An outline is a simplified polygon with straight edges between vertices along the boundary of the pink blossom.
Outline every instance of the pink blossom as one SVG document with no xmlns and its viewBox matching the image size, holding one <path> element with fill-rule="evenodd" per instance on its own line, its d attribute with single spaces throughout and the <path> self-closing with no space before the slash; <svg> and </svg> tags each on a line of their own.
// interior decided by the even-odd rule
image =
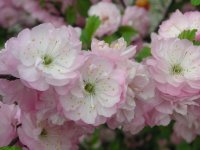
<svg viewBox="0 0 200 150">
<path fill-rule="evenodd" d="M 20 80 L 10 81 L 4 80 L 0 80 L 0 93 L 2 96 L 2 101 L 7 104 L 12 104 L 15 102 L 18 104 L 23 112 L 30 113 L 30 112 L 35 114 L 37 118 L 37 120 L 44 120 L 48 119 L 49 122 L 52 122 L 52 124 L 57 124 L 62 125 L 66 120 L 61 111 L 61 107 L 58 104 L 58 96 L 54 89 L 52 88 L 44 92 L 41 92 L 28 88 L 21 83 Z"/>
<path fill-rule="evenodd" d="M 127 78 L 128 85 L 125 96 L 125 100 L 120 103 L 117 112 L 108 122 L 109 127 L 111 128 L 122 127 L 125 131 L 129 131 L 133 134 L 135 134 L 142 130 L 148 121 L 148 124 L 153 126 L 157 123 L 159 124 L 158 120 L 157 122 L 153 120 L 147 120 L 149 119 L 144 116 L 150 115 L 153 113 L 152 112 L 157 104 L 157 103 L 154 99 L 154 90 L 155 88 L 153 82 L 148 73 L 145 66 L 143 64 L 139 64 L 135 62 L 132 62 L 128 68 L 127 70 L 129 75 L 128 76 L 128 80 Z"/>
<path fill-rule="evenodd" d="M 0 26 L 5 27 L 5 28 L 13 26 L 14 24 L 18 22 L 21 17 L 21 16 L 23 12 L 20 7 L 21 6 L 19 6 L 14 2 L 16 1 L 8 0 L 2 0 L 0 3 L 0 14 L 1 12 L 0 21 Z"/>
<path fill-rule="evenodd" d="M 161 36 L 165 38 L 176 37 L 177 37 L 185 30 L 191 30 L 196 29 L 198 33 L 199 31 L 200 33 L 200 13 L 196 11 L 193 11 L 182 14 L 178 9 L 176 12 L 171 15 L 169 19 L 165 21 L 160 25 L 159 34 Z"/>
<path fill-rule="evenodd" d="M 58 15 L 60 15 L 58 11 L 50 4 L 46 2 L 45 3 L 45 8 L 41 8 L 39 1 L 31 0 L 25 0 L 27 1 L 23 1 L 22 6 L 25 11 L 31 14 L 31 17 L 40 21 L 41 22 L 47 23 L 51 23 L 55 26 L 59 27 L 60 26 L 65 25 L 64 19 L 63 18 Z M 52 15 L 53 14 L 55 15 Z"/>
<path fill-rule="evenodd" d="M 124 122 L 130 122 L 134 119 L 135 113 L 136 101 L 135 103 L 136 98 L 135 97 L 135 93 L 131 90 L 133 89 L 129 88 L 127 90 L 126 97 L 125 101 L 122 103 L 120 105 L 116 114 L 116 121 L 120 123 L 120 124 Z"/>
<path fill-rule="evenodd" d="M 144 101 L 144 105 L 145 105 L 145 101 L 152 101 L 152 98 L 154 98 L 154 85 L 152 82 L 152 80 L 149 75 L 144 65 L 136 63 L 132 63 L 129 72 L 128 87 L 126 92 L 125 99 L 124 101 L 120 103 L 118 110 L 116 114 L 116 121 L 121 125 L 125 123 L 129 123 L 134 119 L 135 115 L 135 110 L 137 106 L 137 104 L 136 106 L 137 101 Z M 149 105 L 147 102 L 146 105 Z"/>
<path fill-rule="evenodd" d="M 200 134 L 200 128 L 199 111 L 199 106 L 190 106 L 188 109 L 188 113 L 184 115 L 178 114 L 174 114 L 174 118 L 176 122 L 174 126 L 174 131 L 177 137 L 184 139 L 188 142 L 192 142 L 198 134 L 199 136 Z M 199 102 L 199 99 L 198 100 Z"/>
<path fill-rule="evenodd" d="M 122 25 L 128 25 L 132 27 L 136 30 L 142 35 L 145 36 L 143 35 L 147 34 L 150 26 L 150 22 L 148 14 L 148 12 L 143 8 L 135 6 L 128 6 L 125 11 L 124 15 L 122 19 Z"/>
<path fill-rule="evenodd" d="M 169 124 L 171 121 L 171 116 L 168 114 L 160 112 L 155 109 L 151 109 L 153 110 L 147 112 L 145 115 L 145 120 L 147 124 L 148 125 L 153 127 L 154 126 L 161 126 L 159 125 L 164 126 L 170 125 Z"/>
<path fill-rule="evenodd" d="M 16 23 L 19 19 L 20 14 L 19 14 L 18 10 L 16 10 L 12 8 L 7 7 L 5 8 L 1 8 L 1 12 L 0 23 L 3 27 L 10 27 Z"/>
<path fill-rule="evenodd" d="M 123 91 L 125 76 L 124 71 L 116 68 L 115 64 L 109 60 L 95 55 L 91 55 L 87 61 L 81 69 L 81 76 L 79 80 L 74 84 L 74 87 L 71 87 L 70 92 L 60 97 L 60 101 L 64 111 L 66 117 L 75 121 L 81 120 L 88 124 L 101 124 L 106 120 L 102 118 L 108 118 L 112 116 L 116 112 L 117 108 L 117 103 L 120 103 L 121 97 Z"/>
<path fill-rule="evenodd" d="M 50 88 L 50 89 L 44 92 L 42 92 L 38 93 L 38 99 L 36 104 L 35 102 L 35 109 L 34 114 L 35 114 L 38 121 L 48 120 L 48 122 L 50 122 L 55 125 L 63 125 L 66 120 L 62 112 L 62 109 L 58 102 L 58 99 L 59 97 L 56 92 L 53 88 Z"/>
<path fill-rule="evenodd" d="M 72 122 L 67 122 L 63 125 L 62 126 L 54 125 L 51 124 L 46 121 L 38 122 L 37 121 L 34 116 L 32 116 L 27 114 L 22 116 L 22 126 L 18 128 L 18 132 L 20 141 L 30 149 L 33 150 L 53 150 L 57 149 L 62 150 L 74 150 L 79 148 L 77 146 L 79 137 L 85 133 L 84 129 L 76 125 Z"/>
<path fill-rule="evenodd" d="M 5 28 L 9 28 L 15 26 L 17 24 L 29 26 L 34 24 L 35 22 L 36 21 L 32 18 L 30 16 L 23 8 L 24 0 L 1 0 L 0 5 L 0 12 L 2 15 L 0 17 L 0 26 L 4 27 Z"/>
<path fill-rule="evenodd" d="M 175 38 L 167 39 L 159 39 L 153 38 L 152 44 L 151 49 L 152 47 L 152 57 L 147 60 L 147 64 L 149 67 L 150 74 L 155 81 L 156 82 L 156 86 L 161 92 L 174 96 L 179 96 L 181 97 L 186 96 L 197 93 L 199 91 L 200 85 L 200 73 L 199 68 L 200 62 L 199 57 L 200 59 L 200 51 L 199 47 L 195 46 L 193 46 L 193 44 L 187 40 L 180 40 Z"/>
<path fill-rule="evenodd" d="M 3 103 L 10 104 L 14 104 L 12 103 L 17 102 L 20 107 L 22 110 L 23 111 L 27 112 L 35 110 L 35 105 L 38 99 L 38 95 L 37 91 L 34 90 L 26 87 L 19 81 L 21 80 L 10 81 L 1 79 L 0 82 L 0 95 L 4 96 L 3 97 L 2 99 Z"/>
<path fill-rule="evenodd" d="M 80 66 L 82 61 L 81 50 L 81 43 L 78 36 L 76 31 L 71 27 L 61 26 L 63 27 L 57 28 L 54 27 L 50 24 L 42 24 L 31 29 L 33 30 L 26 29 L 19 33 L 18 37 L 13 39 L 13 42 L 9 42 L 13 45 L 6 45 L 8 51 L 11 51 L 11 55 L 14 55 L 18 62 L 19 63 L 15 63 L 18 75 L 19 78 L 28 86 L 35 89 L 43 91 L 48 89 L 50 85 L 58 86 L 62 86 L 70 82 L 70 79 L 76 78 L 77 74 L 76 69 Z"/>
<path fill-rule="evenodd" d="M 122 38 L 119 39 L 111 43 L 110 45 L 104 41 L 100 41 L 96 39 L 94 39 L 92 40 L 91 49 L 93 53 L 102 56 L 107 57 L 116 61 L 117 60 L 122 59 L 126 59 L 131 58 L 135 55 L 136 51 L 136 46 L 128 46 L 127 48 L 127 42 Z"/>
<path fill-rule="evenodd" d="M 19 121 L 20 113 L 19 107 L 13 104 L 14 105 L 10 105 L 4 104 L 0 102 L 0 134 L 0 146 L 7 146 L 13 139 L 17 137 L 16 128 L 17 125 L 21 123 Z"/>
<path fill-rule="evenodd" d="M 89 12 L 88 11 L 89 16 L 93 16 L 94 15 L 99 16 L 100 20 L 101 20 L 101 24 L 99 28 L 98 28 L 96 32 L 96 36 L 101 37 L 104 35 L 108 34 L 112 34 L 113 32 L 117 31 L 118 28 L 120 24 L 121 18 L 120 12 L 116 5 L 112 3 L 108 2 L 106 2 L 102 1 L 90 7 Z"/>
<path fill-rule="evenodd" d="M 130 77 L 128 86 L 135 92 L 137 99 L 143 100 L 144 101 L 148 101 L 155 97 L 155 89 L 154 80 L 153 82 L 152 78 L 147 70 L 148 70 L 146 65 L 137 63 L 139 64 L 136 65 L 136 70 L 135 75 L 134 77 Z"/>
<path fill-rule="evenodd" d="M 171 115 L 175 113 L 185 115 L 188 113 L 188 107 L 191 106 L 196 106 L 199 104 L 195 101 L 200 97 L 199 95 L 191 95 L 183 97 L 170 96 L 172 95 L 161 93 L 163 92 L 156 91 L 156 95 L 155 99 L 159 100 L 158 101 L 158 105 L 156 106 L 155 107 L 156 110 L 160 112 L 165 114 L 169 114 Z"/>
<path fill-rule="evenodd" d="M 127 132 L 130 132 L 132 134 L 136 134 L 142 130 L 145 126 L 146 125 L 144 115 L 143 117 L 143 113 L 140 108 L 140 107 L 137 106 L 135 112 L 134 118 L 131 122 L 127 122 L 124 124 L 123 125 L 123 130 Z"/>
<path fill-rule="evenodd" d="M 6 48 L 1 50 L 0 53 L 0 70 L 1 74 L 11 74 L 15 76 L 18 76 L 17 70 L 17 66 L 19 62 L 18 61 L 12 54 L 12 50 L 14 49 L 15 50 L 13 46 L 13 43 L 14 39 L 12 38 L 8 40 L 5 44 L 5 46 Z"/>
<path fill-rule="evenodd" d="M 142 101 L 137 99 L 135 100 L 136 104 L 136 106 L 134 112 L 134 118 L 129 122 L 125 122 L 121 125 L 124 131 L 128 131 L 132 134 L 136 134 L 140 131 L 146 126 L 152 126 L 150 127 L 161 125 L 165 126 L 169 124 L 171 120 L 171 116 L 170 115 L 159 112 L 155 109 L 155 107 L 157 104 L 157 102 L 153 98 L 146 101 Z"/>
<path fill-rule="evenodd" d="M 179 136 L 177 137 L 185 140 L 189 143 L 190 143 L 195 139 L 197 135 L 195 131 L 195 130 L 192 129 L 192 127 L 188 127 L 185 123 L 183 124 L 182 124 L 178 122 L 176 122 L 174 126 L 174 129 L 176 136 Z M 200 132 L 199 130 L 198 132 Z"/>
</svg>

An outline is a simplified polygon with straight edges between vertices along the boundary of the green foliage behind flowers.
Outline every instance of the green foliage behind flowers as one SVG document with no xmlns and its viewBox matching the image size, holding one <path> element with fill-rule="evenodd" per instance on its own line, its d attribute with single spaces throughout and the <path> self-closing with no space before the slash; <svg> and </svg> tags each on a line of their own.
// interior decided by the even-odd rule
<svg viewBox="0 0 200 150">
<path fill-rule="evenodd" d="M 7 39 L 8 41 L 8 39 L 16 34 L 16 32 L 19 32 L 14 30 L 16 29 L 13 29 L 13 30 L 0 27 L 0 48 L 1 50 L 4 46 Z"/>
<path fill-rule="evenodd" d="M 91 4 L 90 0 L 77 0 L 76 3 L 76 5 L 71 5 L 67 7 L 64 14 L 64 18 L 66 22 L 67 23 L 71 25 L 75 25 L 75 22 L 76 24 L 78 14 L 83 17 L 87 17 L 88 15 L 88 11 L 91 5 Z"/>
<path fill-rule="evenodd" d="M 138 32 L 130 26 L 122 26 L 120 27 L 119 27 L 118 31 L 117 31 L 111 35 L 105 36 L 103 40 L 107 42 L 107 43 L 111 43 L 121 37 L 123 37 L 127 43 L 129 45 L 131 42 L 132 38 L 138 34 Z"/>
<path fill-rule="evenodd" d="M 151 49 L 148 47 L 144 47 L 136 54 L 135 58 L 137 62 L 140 62 L 144 59 L 150 56 L 151 56 Z"/>
<path fill-rule="evenodd" d="M 91 1 L 89 0 L 77 0 L 77 8 L 81 16 L 87 17 L 88 13 L 88 11 L 91 5 Z"/>
<path fill-rule="evenodd" d="M 98 28 L 100 26 L 101 22 L 99 18 L 100 17 L 94 16 L 90 16 L 87 20 L 85 27 L 82 32 L 81 36 L 81 40 L 84 48 L 86 49 L 90 48 L 92 37 L 93 39 L 93 36 Z"/>
<path fill-rule="evenodd" d="M 172 122 L 170 125 L 166 127 L 162 126 L 157 126 L 152 128 L 150 127 L 145 127 L 140 133 L 136 135 L 132 135 L 128 133 L 124 134 L 121 130 L 117 129 L 113 131 L 114 130 L 107 129 L 107 127 L 103 126 L 95 131 L 94 134 L 91 135 L 85 138 L 85 140 L 81 143 L 80 148 L 80 150 L 200 150 L 200 137 L 198 137 L 191 143 L 187 143 L 184 141 L 179 141 L 181 142 L 176 144 L 172 142 L 173 124 Z M 105 132 L 110 132 L 109 134 Z M 110 139 L 107 137 L 111 137 Z"/>
<path fill-rule="evenodd" d="M 191 0 L 192 5 L 196 6 L 200 5 L 200 0 Z"/>
<path fill-rule="evenodd" d="M 71 6 L 69 6 L 65 11 L 65 21 L 69 23 L 71 25 L 73 25 L 76 21 L 76 11 L 75 7 Z"/>
<path fill-rule="evenodd" d="M 11 147 L 7 146 L 5 147 L 1 147 L 0 150 L 22 150 L 22 149 L 18 147 L 13 147 L 15 146 Z"/>
</svg>

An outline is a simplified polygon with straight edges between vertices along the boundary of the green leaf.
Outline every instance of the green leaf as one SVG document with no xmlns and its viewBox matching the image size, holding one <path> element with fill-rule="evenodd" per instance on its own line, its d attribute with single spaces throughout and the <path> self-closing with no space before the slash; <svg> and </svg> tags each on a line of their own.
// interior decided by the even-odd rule
<svg viewBox="0 0 200 150">
<path fill-rule="evenodd" d="M 46 7 L 45 6 L 45 0 L 39 0 L 39 3 L 42 8 Z"/>
<path fill-rule="evenodd" d="M 137 34 L 137 31 L 132 28 L 133 27 L 127 26 L 121 26 L 118 31 L 119 34 L 126 40 L 127 44 L 130 44 L 131 42 L 131 40 L 133 37 L 134 36 Z"/>
<path fill-rule="evenodd" d="M 193 45 L 198 46 L 200 46 L 200 41 L 193 41 Z"/>
<path fill-rule="evenodd" d="M 160 133 L 159 138 L 166 139 L 170 139 L 171 137 L 172 130 L 171 132 L 172 129 L 169 127 L 161 126 L 159 126 L 159 131 Z"/>
<path fill-rule="evenodd" d="M 3 48 L 6 41 L 6 39 L 8 39 L 7 35 L 8 37 L 8 30 L 0 27 L 0 49 Z"/>
<path fill-rule="evenodd" d="M 125 141 L 125 139 L 124 135 L 122 131 L 118 129 L 116 129 L 115 132 L 116 135 L 114 140 L 110 141 L 110 142 L 107 149 L 110 150 L 128 150 L 127 146 L 124 141 Z"/>
<path fill-rule="evenodd" d="M 7 146 L 5 147 L 1 147 L 0 150 L 23 150 L 21 148 L 17 147 L 11 147 Z"/>
<path fill-rule="evenodd" d="M 91 1 L 89 0 L 77 0 L 77 7 L 79 12 L 81 16 L 87 17 L 88 13 L 88 11 L 91 5 Z"/>
<path fill-rule="evenodd" d="M 83 42 L 83 47 L 87 49 L 88 48 L 90 48 L 92 38 L 99 26 L 100 26 L 101 22 L 98 16 L 90 16 L 87 20 L 85 27 L 82 31 L 81 38 L 82 44 Z"/>
<path fill-rule="evenodd" d="M 186 39 L 190 41 L 194 41 L 195 39 L 196 34 L 197 30 L 195 29 L 191 30 L 185 30 L 181 33 L 180 33 L 178 37 L 180 38 L 178 39 Z"/>
<path fill-rule="evenodd" d="M 200 0 L 191 0 L 192 5 L 196 6 L 200 5 Z"/>
<path fill-rule="evenodd" d="M 122 26 L 117 30 L 119 31 L 117 31 L 111 35 L 106 36 L 102 39 L 106 42 L 109 43 L 109 44 L 118 39 L 122 37 L 124 38 L 128 45 L 131 43 L 133 37 L 137 34 L 139 33 L 131 27 L 129 26 Z"/>
<path fill-rule="evenodd" d="M 137 62 L 141 62 L 143 59 L 148 57 L 151 56 L 151 49 L 149 47 L 145 47 L 141 49 L 137 54 L 135 58 L 135 59 Z"/>
<path fill-rule="evenodd" d="M 196 41 L 196 38 L 195 40 L 197 30 L 195 29 L 191 30 L 184 30 L 180 35 L 179 33 L 179 37 L 178 35 L 179 39 L 186 39 L 194 43 L 193 44 L 193 45 L 198 46 L 200 46 L 200 41 Z"/>
<path fill-rule="evenodd" d="M 197 137 L 193 143 L 192 146 L 192 150 L 200 150 L 200 137 Z"/>
<path fill-rule="evenodd" d="M 182 142 L 182 143 L 177 145 L 176 148 L 176 150 L 191 150 L 190 145 L 188 143 L 184 142 Z"/>
<path fill-rule="evenodd" d="M 118 139 L 116 139 L 110 144 L 109 149 L 112 150 L 120 150 L 120 140 Z"/>
<path fill-rule="evenodd" d="M 111 44 L 111 43 L 121 37 L 119 36 L 115 33 L 116 34 L 109 35 L 104 37 L 103 40 L 107 43 Z"/>
<path fill-rule="evenodd" d="M 72 6 L 70 6 L 66 9 L 65 14 L 65 21 L 69 24 L 73 25 L 76 21 L 76 11 L 74 7 Z"/>
</svg>

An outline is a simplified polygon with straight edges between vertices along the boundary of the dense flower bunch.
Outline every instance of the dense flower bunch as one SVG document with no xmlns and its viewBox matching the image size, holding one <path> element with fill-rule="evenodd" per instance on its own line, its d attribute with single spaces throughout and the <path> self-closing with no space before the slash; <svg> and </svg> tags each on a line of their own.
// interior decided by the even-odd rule
<svg viewBox="0 0 200 150">
<path fill-rule="evenodd" d="M 120 128 L 125 132 L 136 134 L 146 126 L 166 126 L 173 120 L 175 121 L 174 128 L 174 133 L 177 138 L 183 138 L 190 143 L 200 132 L 200 43 L 200 13 L 196 11 L 183 13 L 177 10 L 170 18 L 162 23 L 157 34 L 152 34 L 150 43 L 151 55 L 141 62 L 135 61 L 139 45 L 134 44 L 135 37 L 128 40 L 122 37 L 116 39 L 109 43 L 103 40 L 103 36 L 116 33 L 121 26 L 127 26 L 136 29 L 140 38 L 148 33 L 150 22 L 148 15 L 148 6 L 140 7 L 141 2 L 136 6 L 127 6 L 122 16 L 117 5 L 107 0 L 99 2 L 94 0 L 88 12 L 89 16 L 98 16 L 101 23 L 97 28 L 89 45 L 85 48 L 80 39 L 84 39 L 80 29 L 65 24 L 63 19 L 53 7 L 53 5 L 49 0 L 46 11 L 41 8 L 38 1 L 30 0 L 25 1 L 3 0 L 0 5 L 8 16 L 0 17 L 1 26 L 10 26 L 19 19 L 14 16 L 18 13 L 27 13 L 35 19 L 45 22 L 51 22 L 38 25 L 30 29 L 24 29 L 15 37 L 10 38 L 0 52 L 0 94 L 2 98 L 0 105 L 0 147 L 8 145 L 14 140 L 18 139 L 16 144 L 21 146 L 24 150 L 73 150 L 78 149 L 78 144 L 85 135 L 90 134 L 101 125 L 106 124 L 112 129 Z M 62 11 L 69 5 L 73 4 L 73 1 L 62 0 Z"/>
</svg>

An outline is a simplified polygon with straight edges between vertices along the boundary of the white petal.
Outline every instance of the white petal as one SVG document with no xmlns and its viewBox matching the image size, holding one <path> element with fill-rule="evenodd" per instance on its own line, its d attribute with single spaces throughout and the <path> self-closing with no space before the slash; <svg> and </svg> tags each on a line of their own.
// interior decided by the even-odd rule
<svg viewBox="0 0 200 150">
<path fill-rule="evenodd" d="M 44 78 L 40 78 L 42 79 L 35 81 L 37 82 L 30 82 L 28 83 L 31 87 L 40 91 L 46 91 L 49 87 L 49 85 L 45 82 Z"/>
<path fill-rule="evenodd" d="M 48 84 L 55 86 L 63 86 L 69 83 L 71 81 L 68 79 L 60 79 L 60 80 L 52 78 L 47 78 L 45 79 Z"/>
<path fill-rule="evenodd" d="M 96 116 L 97 118 L 97 113 L 96 108 L 91 107 L 91 104 L 89 100 L 87 99 L 86 98 L 87 102 L 85 104 L 80 107 L 79 112 L 82 120 L 87 123 L 90 124 L 95 124 Z"/>
<path fill-rule="evenodd" d="M 105 94 L 98 94 L 97 96 L 96 94 L 95 100 L 97 100 L 102 106 L 103 107 L 108 107 L 106 108 L 112 107 L 117 104 L 120 100 L 120 96 L 109 96 Z"/>
<path fill-rule="evenodd" d="M 108 76 L 113 70 L 113 64 L 104 59 L 95 58 L 95 60 L 88 61 L 86 66 L 88 67 L 86 68 L 83 67 L 83 71 L 82 76 L 83 74 L 83 79 L 87 81 L 91 81 L 93 82 L 97 80 L 97 79 L 101 79 L 107 77 L 108 77 Z"/>
<path fill-rule="evenodd" d="M 107 95 L 114 96 L 120 95 L 120 86 L 117 82 L 117 81 L 110 79 L 101 79 L 103 80 L 99 80 L 95 83 L 96 85 L 95 89 L 97 93 L 102 93 Z"/>
<path fill-rule="evenodd" d="M 36 50 L 41 54 L 40 52 L 44 53 L 45 52 L 47 51 L 47 46 L 48 46 L 50 41 L 49 40 L 49 36 L 51 31 L 55 29 L 54 28 L 53 25 L 49 24 L 42 24 L 33 28 L 31 33 L 32 39 L 32 44 L 34 44 L 34 46 L 33 46 L 35 49 Z"/>
<path fill-rule="evenodd" d="M 84 100 L 82 99 L 77 98 L 70 94 L 68 94 L 64 96 L 59 97 L 61 98 L 59 99 L 63 108 L 66 112 L 68 111 L 72 111 L 72 110 L 74 111 L 81 106 L 84 102 Z"/>
<path fill-rule="evenodd" d="M 116 114 L 116 108 L 108 108 L 102 107 L 98 105 L 97 108 L 97 110 L 98 114 L 106 117 L 111 117 L 115 112 Z"/>
<path fill-rule="evenodd" d="M 21 65 L 19 66 L 18 67 L 19 74 L 21 79 L 32 82 L 37 81 L 40 77 L 40 73 L 35 69 L 37 68 L 31 67 L 26 67 Z"/>
</svg>

